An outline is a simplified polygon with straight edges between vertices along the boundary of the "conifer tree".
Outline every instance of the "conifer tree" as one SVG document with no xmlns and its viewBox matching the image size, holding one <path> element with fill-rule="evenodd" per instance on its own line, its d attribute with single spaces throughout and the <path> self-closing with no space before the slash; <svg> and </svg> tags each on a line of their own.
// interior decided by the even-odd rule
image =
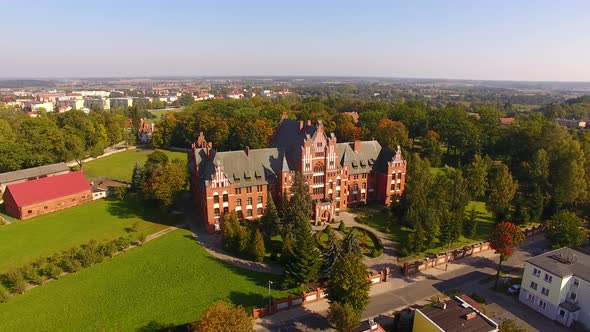
<svg viewBox="0 0 590 332">
<path fill-rule="evenodd" d="M 370 281 L 369 283 L 367 269 L 362 260 L 362 255 L 353 252 L 349 252 L 336 260 L 334 264 L 330 279 L 328 281 L 328 299 L 332 302 L 337 302 L 343 305 L 348 304 L 358 313 L 362 313 L 368 303 L 369 297 Z"/>
<path fill-rule="evenodd" d="M 131 185 L 131 190 L 135 192 L 141 192 L 144 186 L 145 176 L 145 171 L 143 167 L 142 168 L 138 161 L 136 163 L 133 170 Z"/>
<path fill-rule="evenodd" d="M 293 235 L 289 232 L 287 232 L 283 237 L 282 247 L 281 254 L 281 262 L 285 265 L 286 265 L 293 259 L 294 255 L 294 248 Z"/>
<path fill-rule="evenodd" d="M 342 251 L 343 255 L 345 255 L 351 252 L 357 254 L 361 254 L 361 250 L 359 242 L 356 238 L 356 237 L 353 230 L 351 230 L 343 240 L 342 243 Z"/>
<path fill-rule="evenodd" d="M 320 271 L 320 275 L 322 278 L 329 279 L 331 276 L 333 266 L 336 260 L 342 256 L 342 241 L 338 240 L 335 236 L 331 237 L 326 250 L 323 252 L 322 257 L 323 258 L 322 265 Z"/>
<path fill-rule="evenodd" d="M 268 241 L 271 237 L 277 234 L 280 234 L 282 230 L 281 220 L 279 216 L 278 212 L 273 200 L 272 195 L 268 195 L 267 203 L 264 216 L 261 219 L 262 226 L 264 235 Z"/>
<path fill-rule="evenodd" d="M 236 233 L 237 216 L 233 213 L 231 214 L 224 214 L 223 221 L 221 226 L 222 232 L 222 236 L 223 246 L 226 250 L 233 251 L 234 249 L 234 244 Z"/>
<path fill-rule="evenodd" d="M 249 254 L 251 259 L 257 262 L 262 262 L 264 258 L 265 254 L 265 247 L 263 237 L 259 229 L 256 229 L 253 234 L 249 249 Z"/>
</svg>

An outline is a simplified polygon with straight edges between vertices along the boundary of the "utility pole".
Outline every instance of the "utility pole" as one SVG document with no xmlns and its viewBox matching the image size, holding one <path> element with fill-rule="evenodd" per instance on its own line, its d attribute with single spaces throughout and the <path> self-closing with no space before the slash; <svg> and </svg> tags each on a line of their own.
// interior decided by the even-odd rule
<svg viewBox="0 0 590 332">
<path fill-rule="evenodd" d="M 269 315 L 270 315 L 272 310 L 271 297 L 271 286 L 273 283 L 274 282 L 270 281 L 268 283 L 269 300 Z"/>
</svg>

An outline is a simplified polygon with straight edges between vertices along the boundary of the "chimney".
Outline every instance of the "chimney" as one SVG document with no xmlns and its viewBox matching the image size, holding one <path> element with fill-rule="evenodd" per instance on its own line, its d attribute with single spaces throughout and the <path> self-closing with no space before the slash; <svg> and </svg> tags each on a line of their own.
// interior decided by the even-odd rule
<svg viewBox="0 0 590 332">
<path fill-rule="evenodd" d="M 471 312 L 469 313 L 465 315 L 464 314 L 464 319 L 468 321 L 473 319 L 477 317 L 477 313 L 475 312 Z"/>
<path fill-rule="evenodd" d="M 250 149 L 247 145 L 245 149 L 246 156 L 247 155 L 249 158 L 250 154 Z"/>
<path fill-rule="evenodd" d="M 299 123 L 299 129 L 302 130 L 303 128 L 303 124 L 304 124 L 303 120 L 300 120 Z"/>
<path fill-rule="evenodd" d="M 355 140 L 354 143 L 354 149 L 353 147 L 354 152 L 359 152 L 361 149 L 361 141 L 359 140 Z"/>
</svg>

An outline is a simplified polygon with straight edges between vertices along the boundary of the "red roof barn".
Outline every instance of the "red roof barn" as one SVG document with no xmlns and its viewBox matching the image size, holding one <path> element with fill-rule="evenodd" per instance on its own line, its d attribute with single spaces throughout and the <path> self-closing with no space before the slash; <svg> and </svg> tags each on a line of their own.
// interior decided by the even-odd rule
<svg viewBox="0 0 590 332">
<path fill-rule="evenodd" d="M 24 219 L 75 206 L 87 202 L 92 201 L 92 190 L 90 185 L 81 171 L 48 177 L 10 185 L 8 185 L 3 196 L 5 208 L 6 212 L 15 218 Z"/>
</svg>

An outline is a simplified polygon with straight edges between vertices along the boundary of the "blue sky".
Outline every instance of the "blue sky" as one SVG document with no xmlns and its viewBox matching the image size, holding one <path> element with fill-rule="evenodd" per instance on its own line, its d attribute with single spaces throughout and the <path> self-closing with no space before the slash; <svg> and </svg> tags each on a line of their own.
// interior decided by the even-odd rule
<svg viewBox="0 0 590 332">
<path fill-rule="evenodd" d="M 221 1 L 60 1 L 0 0 L 0 30 L 3 34 L 0 50 L 0 77 L 46 77 L 200 75 L 317 75 L 519 80 L 590 81 L 590 1 L 407 1 Z"/>
</svg>

